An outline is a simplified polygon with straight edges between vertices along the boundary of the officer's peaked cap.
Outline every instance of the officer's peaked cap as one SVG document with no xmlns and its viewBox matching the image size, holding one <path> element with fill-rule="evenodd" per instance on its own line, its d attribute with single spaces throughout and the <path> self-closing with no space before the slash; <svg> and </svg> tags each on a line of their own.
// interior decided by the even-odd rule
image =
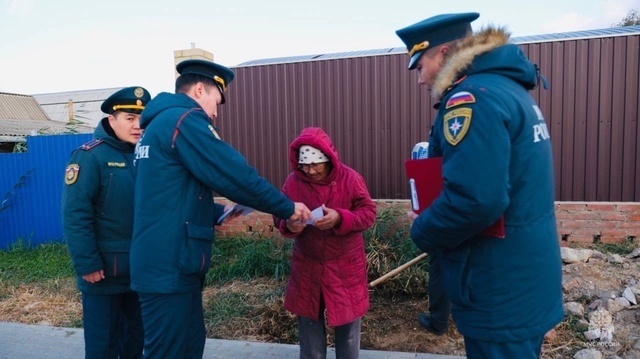
<svg viewBox="0 0 640 359">
<path fill-rule="evenodd" d="M 131 87 L 127 87 L 117 91 L 108 97 L 101 105 L 101 111 L 107 114 L 112 114 L 117 111 L 121 111 L 139 114 L 144 110 L 145 106 L 151 99 L 150 93 L 144 88 L 139 86 L 133 86 Z"/>
<path fill-rule="evenodd" d="M 415 69 L 418 61 L 424 52 L 429 48 L 451 41 L 465 37 L 471 31 L 471 27 L 470 23 L 478 18 L 480 14 L 473 12 L 467 13 L 443 14 L 431 17 L 396 31 L 396 33 L 405 44 L 410 55 L 409 70 Z"/>
<path fill-rule="evenodd" d="M 190 60 L 185 60 L 179 63 L 176 67 L 177 72 L 182 75 L 187 74 L 197 74 L 212 79 L 222 94 L 222 103 L 224 103 L 224 95 L 227 90 L 229 83 L 234 79 L 234 72 L 230 69 L 222 65 L 207 60 L 195 59 L 188 59 Z"/>
</svg>

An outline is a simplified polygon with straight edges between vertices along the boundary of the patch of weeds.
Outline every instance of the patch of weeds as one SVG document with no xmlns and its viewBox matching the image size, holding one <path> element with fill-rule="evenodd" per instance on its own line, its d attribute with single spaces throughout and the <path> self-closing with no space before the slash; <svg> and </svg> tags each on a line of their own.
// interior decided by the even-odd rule
<svg viewBox="0 0 640 359">
<path fill-rule="evenodd" d="M 578 334 L 582 334 L 588 329 L 579 323 L 582 319 L 584 319 L 577 315 L 573 314 L 566 314 L 563 320 L 563 322 L 570 331 Z"/>
<path fill-rule="evenodd" d="M 601 243 L 595 244 L 591 247 L 603 253 L 617 254 L 623 256 L 631 253 L 634 249 L 638 248 L 638 244 L 637 244 L 632 240 L 626 240 L 619 243 Z"/>
<path fill-rule="evenodd" d="M 592 296 L 584 294 L 581 295 L 572 301 L 579 303 L 580 303 L 584 306 L 586 306 L 590 305 L 593 301 L 593 300 Z"/>
<path fill-rule="evenodd" d="M 260 310 L 261 314 L 260 319 L 257 325 L 257 334 L 268 338 L 268 340 L 283 343 L 294 343 L 298 340 L 297 333 L 297 324 L 296 317 L 292 314 L 286 311 L 284 308 L 282 299 L 278 299 L 274 301 L 266 303 Z"/>
<path fill-rule="evenodd" d="M 247 295 L 248 294 L 235 292 L 227 292 L 223 293 L 219 293 L 210 300 L 208 304 L 204 305 L 204 319 L 207 326 L 218 326 L 246 316 L 250 313 L 252 307 L 246 299 Z"/>
<path fill-rule="evenodd" d="M 393 270 L 421 254 L 410 238 L 410 226 L 403 211 L 397 207 L 389 207 L 378 212 L 375 225 L 364 233 L 367 256 L 368 270 L 368 277 L 370 281 L 374 280 Z M 393 294 L 410 295 L 419 293 L 424 294 L 428 279 L 427 271 L 428 267 L 428 259 L 417 263 L 393 277 L 375 287 L 378 294 Z"/>
<path fill-rule="evenodd" d="M 266 303 L 273 302 L 279 299 L 284 297 L 286 289 L 286 281 L 275 281 L 275 286 L 270 288 L 270 290 L 266 290 L 258 293 L 258 301 L 262 303 Z"/>
<path fill-rule="evenodd" d="M 9 290 L 9 285 L 3 280 L 2 279 L 0 275 L 0 302 L 8 298 L 10 298 L 11 294 Z"/>
<path fill-rule="evenodd" d="M 212 258 L 212 266 L 206 276 L 205 285 L 225 283 L 235 279 L 249 280 L 256 277 L 273 278 L 277 281 L 287 279 L 290 268 L 289 259 L 293 242 L 289 240 L 284 240 L 273 238 L 265 238 L 261 236 L 241 236 L 237 237 L 219 239 L 214 246 Z"/>
<path fill-rule="evenodd" d="M 65 245 L 61 243 L 52 243 L 44 244 L 31 248 L 19 241 L 6 251 L 0 251 L 0 279 L 7 284 L 13 285 L 46 281 L 52 279 L 57 279 L 74 276 L 74 272 L 69 254 Z"/>
<path fill-rule="evenodd" d="M 205 285 L 219 285 L 238 279 L 247 281 L 257 277 L 272 278 L 278 281 L 286 281 L 290 271 L 290 257 L 294 241 L 288 239 L 264 237 L 260 235 L 241 235 L 235 237 L 218 239 L 213 249 L 212 266 L 206 276 Z M 421 254 L 410 238 L 410 225 L 405 213 L 398 207 L 389 207 L 379 211 L 374 226 L 363 233 L 366 248 L 369 280 L 374 280 L 409 261 Z M 419 262 L 399 274 L 376 287 L 377 294 L 404 295 L 424 294 L 428 279 L 428 259 Z"/>
<path fill-rule="evenodd" d="M 586 339 L 583 334 L 588 328 L 581 324 L 581 319 L 579 316 L 571 314 L 566 314 L 562 322 L 557 325 L 554 329 L 553 339 L 545 341 L 543 345 L 543 353 L 542 358 L 568 358 L 573 356 L 578 349 L 583 349 Z"/>
</svg>

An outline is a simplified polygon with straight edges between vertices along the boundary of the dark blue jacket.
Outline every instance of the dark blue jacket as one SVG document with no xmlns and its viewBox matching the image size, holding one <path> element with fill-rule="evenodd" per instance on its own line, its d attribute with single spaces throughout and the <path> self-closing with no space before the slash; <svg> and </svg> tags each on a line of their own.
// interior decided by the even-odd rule
<svg viewBox="0 0 640 359">
<path fill-rule="evenodd" d="M 193 291 L 201 287 L 201 281 L 211 265 L 211 251 L 214 238 L 214 224 L 222 211 L 222 206 L 214 203 L 214 191 L 230 200 L 282 218 L 288 218 L 294 213 L 294 204 L 276 188 L 259 176 L 254 168 L 248 165 L 244 157 L 233 148 L 219 138 L 208 117 L 196 101 L 184 94 L 161 93 L 148 103 L 141 117 L 141 126 L 145 131 L 136 148 L 136 169 L 135 226 L 131 253 L 132 289 L 145 293 L 180 293 Z"/>
<path fill-rule="evenodd" d="M 561 263 L 554 207 L 554 181 L 551 145 L 544 117 L 528 91 L 537 84 L 537 71 L 516 45 L 500 44 L 487 51 L 486 42 L 468 62 L 444 68 L 466 69 L 450 77 L 451 82 L 436 84 L 435 91 L 442 90 L 437 116 L 430 138 L 430 156 L 443 156 L 444 189 L 434 203 L 416 219 L 411 230 L 413 241 L 423 250 L 435 249 L 441 252 L 445 289 L 453 304 L 453 313 L 458 329 L 463 335 L 480 340 L 501 342 L 521 340 L 544 334 L 562 320 Z M 481 231 L 504 215 L 506 238 L 479 236 Z M 448 61 L 464 61 L 463 52 L 475 51 L 472 45 L 451 57 Z"/>
<path fill-rule="evenodd" d="M 106 117 L 100 123 L 94 133 L 94 140 L 82 146 L 73 152 L 68 164 L 65 183 L 62 196 L 62 220 L 64 236 L 77 276 L 78 287 L 81 291 L 99 294 L 112 294 L 130 291 L 129 282 L 129 251 L 133 229 L 133 196 L 134 192 L 133 145 L 120 141 L 105 132 Z M 81 276 L 95 272 L 104 269 L 105 279 L 93 284 L 83 280 Z"/>
</svg>

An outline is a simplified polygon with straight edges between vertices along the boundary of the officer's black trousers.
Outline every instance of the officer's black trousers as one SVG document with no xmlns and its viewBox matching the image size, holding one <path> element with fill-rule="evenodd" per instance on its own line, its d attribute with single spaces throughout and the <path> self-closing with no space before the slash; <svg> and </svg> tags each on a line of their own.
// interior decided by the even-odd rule
<svg viewBox="0 0 640 359">
<path fill-rule="evenodd" d="M 176 359 L 180 358 L 191 359 L 201 359 L 203 355 L 206 337 L 202 304 L 202 293 L 200 289 L 187 293 L 161 294 L 140 293 L 140 300 L 145 331 L 144 349 L 145 358 L 156 359 Z"/>
<path fill-rule="evenodd" d="M 435 251 L 429 253 L 429 279 L 428 286 L 429 308 L 430 323 L 433 328 L 438 331 L 443 332 L 447 331 L 452 304 L 445 292 L 439 253 Z"/>
<path fill-rule="evenodd" d="M 466 355 L 466 359 L 511 359 L 515 358 L 520 359 L 537 359 L 540 357 L 544 334 L 530 339 L 516 342 L 492 342 L 475 340 L 464 336 L 465 343 Z"/>
<path fill-rule="evenodd" d="M 142 358 L 143 343 L 144 337 L 138 293 L 132 292 L 105 295 L 82 292 L 82 296 L 85 351 L 85 358 L 90 359 L 133 359 Z"/>
</svg>

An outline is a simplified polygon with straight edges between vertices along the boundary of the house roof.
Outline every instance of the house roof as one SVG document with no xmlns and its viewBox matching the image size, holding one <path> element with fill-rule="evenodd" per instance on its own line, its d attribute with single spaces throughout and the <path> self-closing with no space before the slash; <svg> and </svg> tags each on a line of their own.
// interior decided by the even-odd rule
<svg viewBox="0 0 640 359">
<path fill-rule="evenodd" d="M 69 108 L 70 102 L 72 105 L 72 114 L 75 119 L 81 121 L 86 125 L 95 128 L 100 120 L 106 116 L 100 109 L 102 102 L 112 94 L 124 87 L 117 87 L 111 88 L 63 92 L 37 94 L 33 95 L 43 109 L 52 120 L 58 122 L 68 122 L 70 113 Z"/>
<path fill-rule="evenodd" d="M 22 119 L 8 119 L 2 118 L 0 121 L 0 142 L 16 142 L 23 141 L 26 136 L 34 136 L 40 134 L 54 134 L 75 132 L 80 133 L 89 133 L 93 132 L 93 128 L 82 125 L 76 125 L 48 120 Z"/>
<path fill-rule="evenodd" d="M 66 132 L 73 132 L 84 133 L 94 131 L 91 127 L 84 125 L 73 125 L 66 122 L 57 122 L 50 119 L 38 103 L 33 96 L 7 93 L 0 93 L 0 142 L 14 142 L 23 141 L 25 137 L 29 135 L 46 134 L 52 134 Z"/>
<path fill-rule="evenodd" d="M 252 60 L 238 64 L 233 68 L 291 63 L 316 61 L 360 57 L 386 55 L 401 54 L 406 54 L 406 47 L 396 47 L 392 48 L 388 48 L 346 52 L 284 57 Z M 633 26 L 610 28 L 604 29 L 547 34 L 539 35 L 516 37 L 511 37 L 511 42 L 516 44 L 535 43 L 574 40 L 607 37 L 634 35 L 640 35 L 640 25 Z"/>
<path fill-rule="evenodd" d="M 32 96 L 26 95 L 7 93 L 0 93 L 0 119 L 10 118 L 17 119 L 49 120 L 49 118 Z"/>
</svg>

